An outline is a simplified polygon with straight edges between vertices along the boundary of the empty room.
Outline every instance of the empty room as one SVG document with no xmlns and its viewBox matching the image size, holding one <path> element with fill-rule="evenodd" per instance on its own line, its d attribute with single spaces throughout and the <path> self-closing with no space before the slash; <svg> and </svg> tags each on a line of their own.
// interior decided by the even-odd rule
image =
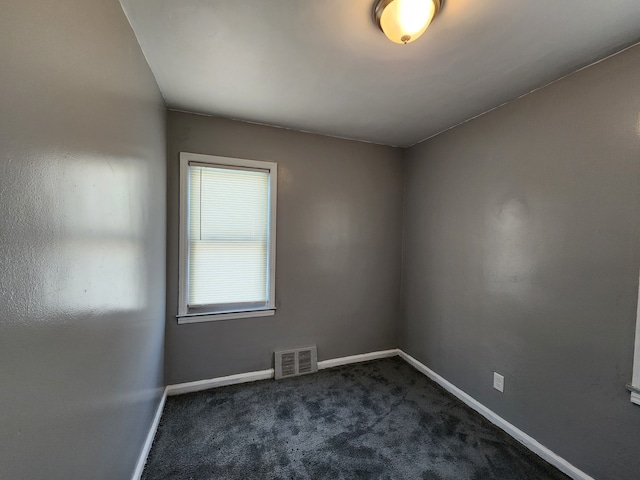
<svg viewBox="0 0 640 480">
<path fill-rule="evenodd" d="M 144 0 L 2 0 L 0 26 L 0 480 L 250 480 L 254 479 L 515 480 L 640 480 L 640 1 L 632 0 Z"/>
</svg>

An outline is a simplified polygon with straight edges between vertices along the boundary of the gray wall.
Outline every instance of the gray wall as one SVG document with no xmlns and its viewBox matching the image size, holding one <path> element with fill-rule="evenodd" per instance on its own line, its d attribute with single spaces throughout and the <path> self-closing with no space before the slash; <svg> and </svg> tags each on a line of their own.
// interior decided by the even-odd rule
<svg viewBox="0 0 640 480">
<path fill-rule="evenodd" d="M 320 360 L 396 347 L 399 314 L 402 190 L 402 151 L 394 148 L 178 112 L 168 112 L 168 280 L 166 351 L 166 381 L 171 384 L 273 367 L 272 352 L 275 348 L 317 344 Z M 275 316 L 184 325 L 177 325 L 178 250 L 179 156 L 180 151 L 278 162 L 276 301 L 278 309 Z"/>
<path fill-rule="evenodd" d="M 640 260 L 640 47 L 634 48 L 407 150 L 406 155 L 403 284 L 403 318 L 400 336 L 400 347 L 555 452 L 599 480 L 639 478 L 640 408 L 631 404 L 624 385 L 631 379 L 635 316 Z M 493 371 L 506 375 L 504 395 L 491 388 Z"/>
<path fill-rule="evenodd" d="M 157 86 L 118 2 L 91 0 L 13 0 L 3 2 L 0 17 L 0 406 L 0 479 L 128 479 L 131 475 L 160 397 L 162 381 L 165 287 L 165 111 Z"/>
</svg>

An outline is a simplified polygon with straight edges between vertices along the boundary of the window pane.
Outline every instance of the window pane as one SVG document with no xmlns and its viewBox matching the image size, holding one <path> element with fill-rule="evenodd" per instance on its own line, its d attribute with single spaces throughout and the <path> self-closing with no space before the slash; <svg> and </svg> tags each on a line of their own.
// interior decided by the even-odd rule
<svg viewBox="0 0 640 480">
<path fill-rule="evenodd" d="M 189 273 L 189 306 L 250 302 L 267 302 L 267 261 L 268 244 L 269 172 L 261 172 L 210 167 L 189 166 L 190 182 L 189 202 L 190 206 Z"/>
</svg>

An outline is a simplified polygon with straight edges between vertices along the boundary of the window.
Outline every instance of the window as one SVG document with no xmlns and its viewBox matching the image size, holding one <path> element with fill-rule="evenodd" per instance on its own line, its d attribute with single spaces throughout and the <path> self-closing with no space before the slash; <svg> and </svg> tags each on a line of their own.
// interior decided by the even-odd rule
<svg viewBox="0 0 640 480">
<path fill-rule="evenodd" d="M 180 154 L 180 258 L 178 323 L 185 323 L 273 315 L 275 308 L 275 238 L 277 171 L 277 163 L 185 153 Z"/>
</svg>

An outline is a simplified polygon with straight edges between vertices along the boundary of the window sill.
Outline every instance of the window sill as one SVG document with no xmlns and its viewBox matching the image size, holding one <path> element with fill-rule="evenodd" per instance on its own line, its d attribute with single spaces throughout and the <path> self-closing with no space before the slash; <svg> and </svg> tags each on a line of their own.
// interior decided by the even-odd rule
<svg viewBox="0 0 640 480">
<path fill-rule="evenodd" d="M 269 316 L 273 316 L 275 313 L 275 308 L 271 308 L 267 309 L 245 311 L 218 313 L 192 314 L 178 315 L 177 320 L 178 324 L 185 324 L 209 322 L 247 318 L 251 318 Z"/>
<path fill-rule="evenodd" d="M 640 406 L 640 388 L 637 387 L 627 383 L 626 387 L 631 393 L 630 398 L 631 402 L 635 404 Z"/>
</svg>

